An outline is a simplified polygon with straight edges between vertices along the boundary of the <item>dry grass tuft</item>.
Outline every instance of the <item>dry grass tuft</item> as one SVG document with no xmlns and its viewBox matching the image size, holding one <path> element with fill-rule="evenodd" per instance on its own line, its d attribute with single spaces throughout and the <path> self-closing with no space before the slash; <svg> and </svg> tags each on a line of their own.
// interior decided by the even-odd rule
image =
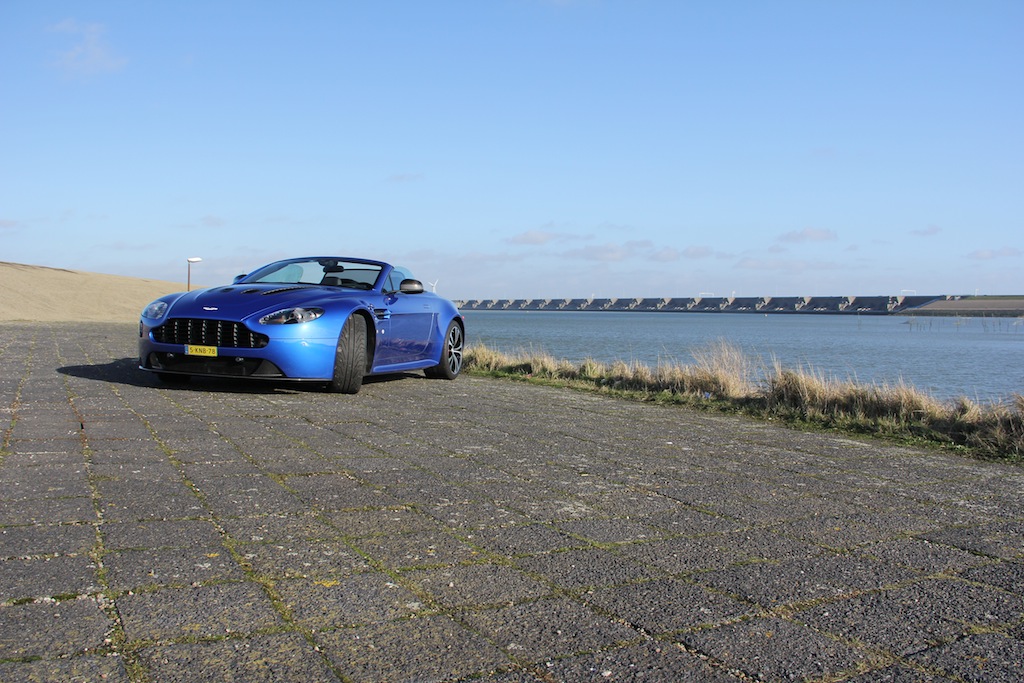
<svg viewBox="0 0 1024 683">
<path fill-rule="evenodd" d="M 659 363 L 654 369 L 642 363 L 617 361 L 607 365 L 589 358 L 577 365 L 542 352 L 522 351 L 509 355 L 478 345 L 468 348 L 465 355 L 466 371 L 499 376 L 517 376 L 565 383 L 574 386 L 622 392 L 646 398 L 666 398 L 688 403 L 739 409 L 755 415 L 861 433 L 873 433 L 918 442 L 927 442 L 957 447 L 982 456 L 1016 460 L 1024 459 L 1024 396 L 1016 395 L 1009 404 L 981 405 L 964 397 L 947 404 L 901 382 L 894 385 L 866 385 L 833 379 L 813 370 L 784 368 L 777 360 L 770 369 L 759 368 L 742 350 L 724 340 L 693 352 L 694 365 Z"/>
</svg>

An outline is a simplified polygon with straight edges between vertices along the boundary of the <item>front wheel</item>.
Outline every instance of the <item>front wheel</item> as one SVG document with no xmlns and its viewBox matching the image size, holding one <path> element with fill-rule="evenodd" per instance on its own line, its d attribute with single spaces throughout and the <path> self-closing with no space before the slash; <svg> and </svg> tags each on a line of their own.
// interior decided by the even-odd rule
<svg viewBox="0 0 1024 683">
<path fill-rule="evenodd" d="M 447 329 L 442 349 L 441 359 L 439 364 L 424 371 L 427 377 L 453 380 L 460 374 L 463 362 L 464 340 L 464 334 L 461 325 L 453 319 Z"/>
<path fill-rule="evenodd" d="M 328 385 L 328 390 L 337 393 L 353 394 L 358 393 L 361 387 L 366 366 L 367 342 L 367 331 L 366 320 L 362 315 L 354 314 L 348 318 L 343 327 L 337 345 L 333 376 Z"/>
</svg>

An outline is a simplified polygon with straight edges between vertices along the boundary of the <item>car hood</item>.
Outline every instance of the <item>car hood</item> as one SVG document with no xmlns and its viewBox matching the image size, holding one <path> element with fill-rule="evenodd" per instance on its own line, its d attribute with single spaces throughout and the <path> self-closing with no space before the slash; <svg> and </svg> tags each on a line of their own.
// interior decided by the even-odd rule
<svg viewBox="0 0 1024 683">
<path fill-rule="evenodd" d="M 318 285 L 241 284 L 209 288 L 185 293 L 174 302 L 167 313 L 167 317 L 184 317 L 239 320 L 256 315 L 262 315 L 293 306 L 323 306 L 333 302 L 349 300 L 358 301 L 364 299 L 367 292 L 348 290 Z"/>
</svg>

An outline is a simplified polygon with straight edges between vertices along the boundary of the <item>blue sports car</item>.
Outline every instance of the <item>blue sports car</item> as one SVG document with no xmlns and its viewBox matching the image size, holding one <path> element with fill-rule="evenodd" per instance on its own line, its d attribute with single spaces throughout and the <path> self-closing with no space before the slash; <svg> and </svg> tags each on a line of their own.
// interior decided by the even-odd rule
<svg viewBox="0 0 1024 683">
<path fill-rule="evenodd" d="M 453 303 L 428 291 L 405 270 L 380 261 L 340 257 L 309 257 L 277 261 L 234 279 L 234 284 L 168 295 L 149 304 L 140 315 L 139 366 L 168 382 L 187 380 L 191 376 L 236 377 L 325 383 L 329 390 L 353 394 L 360 390 L 364 376 L 422 369 L 428 377 L 455 379 L 461 372 L 465 337 L 463 317 Z"/>
</svg>

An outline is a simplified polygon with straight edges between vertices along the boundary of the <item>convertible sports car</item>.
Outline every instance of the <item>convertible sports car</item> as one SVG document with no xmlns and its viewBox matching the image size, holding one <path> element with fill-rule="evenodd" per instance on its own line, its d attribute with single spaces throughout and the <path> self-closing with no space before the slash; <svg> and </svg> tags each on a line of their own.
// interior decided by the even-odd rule
<svg viewBox="0 0 1024 683">
<path fill-rule="evenodd" d="M 364 376 L 422 369 L 428 377 L 455 379 L 461 371 L 464 345 L 464 322 L 455 304 L 428 291 L 405 270 L 380 261 L 340 257 L 305 257 L 275 262 L 238 277 L 230 285 L 168 295 L 149 304 L 142 312 L 139 331 L 139 368 L 156 373 L 164 382 L 183 381 L 193 375 L 324 382 L 329 390 L 353 394 L 359 392 Z"/>
</svg>

